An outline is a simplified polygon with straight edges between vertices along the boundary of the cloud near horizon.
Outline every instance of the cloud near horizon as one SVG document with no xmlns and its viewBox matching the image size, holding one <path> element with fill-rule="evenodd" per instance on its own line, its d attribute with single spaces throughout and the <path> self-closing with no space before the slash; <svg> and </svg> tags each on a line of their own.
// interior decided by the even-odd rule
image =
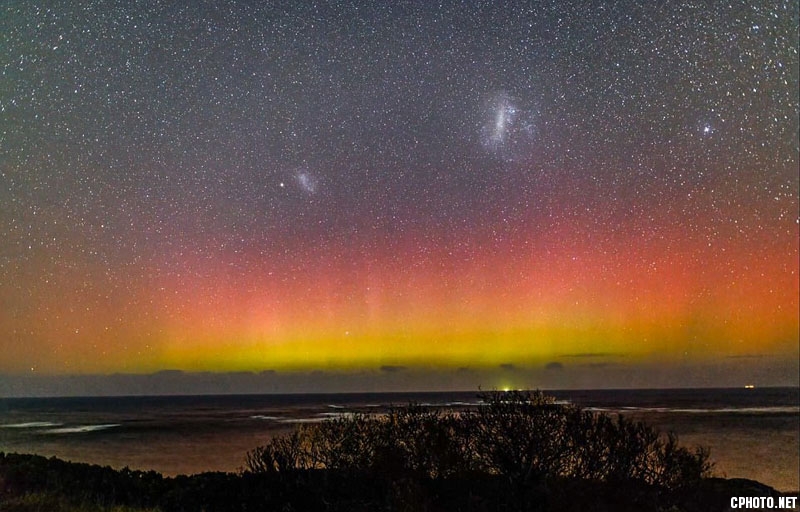
<svg viewBox="0 0 800 512">
<path fill-rule="evenodd" d="M 378 369 L 382 372 L 389 373 L 394 373 L 403 371 L 409 369 L 405 366 L 397 365 L 383 365 Z"/>
<path fill-rule="evenodd" d="M 585 353 L 561 354 L 563 355 L 558 356 L 564 358 L 618 358 L 627 357 L 628 354 L 621 353 L 607 352 L 587 352 Z"/>
</svg>

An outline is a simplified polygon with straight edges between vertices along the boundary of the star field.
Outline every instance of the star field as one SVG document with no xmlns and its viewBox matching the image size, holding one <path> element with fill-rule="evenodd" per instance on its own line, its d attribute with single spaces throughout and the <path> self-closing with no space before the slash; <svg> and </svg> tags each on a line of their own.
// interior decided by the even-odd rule
<svg viewBox="0 0 800 512">
<path fill-rule="evenodd" d="M 382 365 L 425 365 L 444 368 L 542 364 L 569 352 L 621 353 L 633 361 L 711 360 L 757 353 L 788 360 L 798 355 L 798 2 L 661 3 L 624 1 L 589 5 L 583 2 L 329 2 L 100 2 L 90 0 L 44 5 L 28 0 L 0 7 L 0 363 L 0 372 L 84 373 L 121 371 L 376 368 Z"/>
</svg>

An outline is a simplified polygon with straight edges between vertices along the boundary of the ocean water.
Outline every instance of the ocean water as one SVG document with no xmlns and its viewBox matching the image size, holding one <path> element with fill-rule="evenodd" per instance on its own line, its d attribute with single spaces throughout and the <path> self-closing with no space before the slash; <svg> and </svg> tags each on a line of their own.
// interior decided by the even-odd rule
<svg viewBox="0 0 800 512">
<path fill-rule="evenodd" d="M 205 471 L 235 471 L 243 466 L 247 452 L 277 434 L 288 432 L 300 424 L 319 421 L 356 411 L 379 412 L 392 405 L 402 405 L 413 402 L 432 407 L 449 407 L 480 403 L 476 392 L 285 395 L 253 395 L 0 399 L 0 451 L 37 454 L 116 467 L 158 471 L 168 475 L 189 474 Z M 598 411 L 641 419 L 663 431 L 671 431 L 677 434 L 681 443 L 688 446 L 702 445 L 710 448 L 716 475 L 755 479 L 783 491 L 797 491 L 800 487 L 800 388 L 763 388 L 755 389 L 606 390 L 578 391 L 547 391 L 556 398 Z"/>
</svg>

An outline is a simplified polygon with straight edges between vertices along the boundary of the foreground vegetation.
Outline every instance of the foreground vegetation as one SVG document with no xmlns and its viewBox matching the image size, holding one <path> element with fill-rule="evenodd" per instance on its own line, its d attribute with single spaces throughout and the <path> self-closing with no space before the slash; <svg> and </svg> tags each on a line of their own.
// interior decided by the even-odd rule
<svg viewBox="0 0 800 512">
<path fill-rule="evenodd" d="M 707 451 L 699 448 L 693 452 L 679 446 L 674 435 L 663 436 L 645 424 L 588 412 L 574 406 L 559 404 L 540 392 L 498 392 L 483 395 L 485 405 L 474 409 L 445 413 L 413 405 L 392 411 L 383 417 L 355 415 L 300 428 L 291 435 L 277 438 L 248 454 L 247 467 L 253 473 L 289 473 L 299 470 L 324 469 L 352 472 L 379 473 L 397 479 L 417 481 L 450 479 L 462 475 L 502 475 L 513 488 L 526 488 L 552 478 L 613 482 L 631 481 L 666 489 L 675 489 L 695 484 L 711 471 Z"/>
<path fill-rule="evenodd" d="M 28 455 L 0 454 L 0 512 L 46 510 L 69 512 L 110 511 L 120 512 L 149 511 L 388 511 L 641 510 L 688 511 L 725 510 L 732 495 L 775 493 L 770 489 L 750 481 L 730 481 L 709 478 L 708 451 L 681 447 L 673 435 L 664 436 L 644 424 L 555 403 L 550 397 L 537 393 L 493 393 L 484 396 L 485 405 L 471 409 L 443 412 L 411 405 L 380 416 L 354 415 L 299 428 L 293 433 L 273 439 L 248 454 L 245 469 L 238 474 L 212 473 L 166 478 L 157 473 L 106 468 Z"/>
</svg>

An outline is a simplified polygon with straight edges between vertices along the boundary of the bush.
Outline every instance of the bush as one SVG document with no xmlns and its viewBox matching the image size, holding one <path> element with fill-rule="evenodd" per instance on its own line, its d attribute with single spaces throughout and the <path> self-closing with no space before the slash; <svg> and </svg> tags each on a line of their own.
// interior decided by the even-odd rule
<svg viewBox="0 0 800 512">
<path fill-rule="evenodd" d="M 0 453 L 0 502 L 7 506 L 8 499 L 4 499 L 12 496 L 19 499 L 23 510 L 27 507 L 32 510 L 60 510 L 65 508 L 62 497 L 69 497 L 68 504 L 81 510 L 91 503 L 106 508 L 118 503 L 124 503 L 136 508 L 150 508 L 154 506 L 153 496 L 159 495 L 164 490 L 164 480 L 161 475 L 153 471 L 144 472 L 131 470 L 127 468 L 120 470 L 88 464 L 67 462 L 59 459 L 32 455 Z M 50 505 L 36 508 L 32 505 L 37 500 L 53 501 Z"/>
<path fill-rule="evenodd" d="M 504 477 L 512 488 L 530 488 L 548 481 L 577 479 L 613 483 L 633 482 L 666 490 L 673 490 L 694 484 L 710 473 L 707 450 L 690 451 L 678 445 L 675 435 L 665 436 L 643 423 L 586 411 L 571 405 L 557 404 L 552 397 L 536 392 L 483 393 L 483 405 L 470 409 L 443 412 L 426 409 L 414 405 L 392 410 L 381 416 L 352 415 L 314 425 L 306 425 L 288 436 L 278 437 L 249 453 L 246 466 L 248 472 L 286 474 L 300 470 L 325 469 L 384 476 L 389 479 L 419 482 L 446 480 L 477 473 Z"/>
</svg>

